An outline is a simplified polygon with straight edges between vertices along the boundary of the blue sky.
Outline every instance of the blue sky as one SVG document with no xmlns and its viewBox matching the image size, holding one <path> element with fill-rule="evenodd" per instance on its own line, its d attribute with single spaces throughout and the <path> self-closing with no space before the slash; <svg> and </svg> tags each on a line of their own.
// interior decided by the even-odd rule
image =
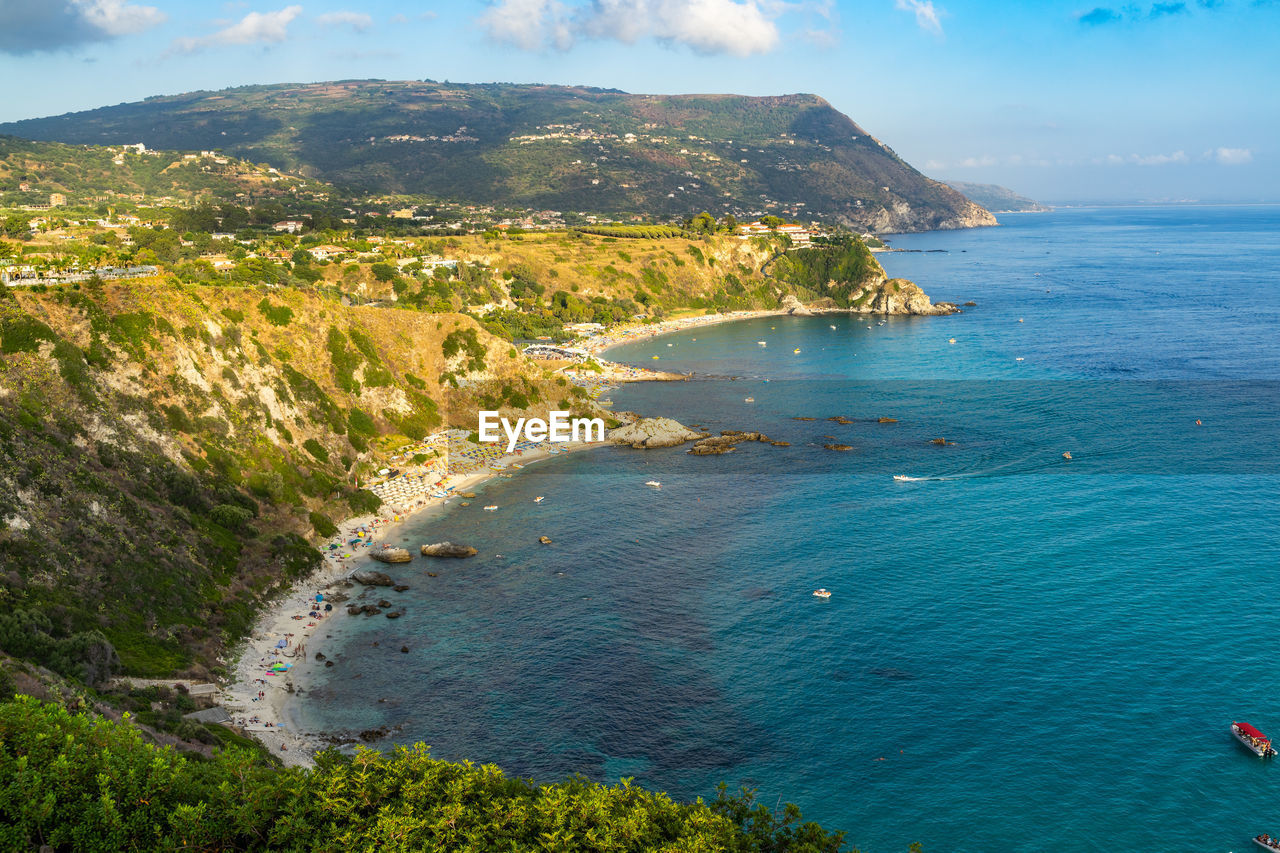
<svg viewBox="0 0 1280 853">
<path fill-rule="evenodd" d="M 322 0 L 256 0 L 206 3 L 175 0 L 0 0 L 0 72 L 6 81 L 0 121 L 49 115 L 163 94 L 257 83 L 365 78 L 574 83 L 645 92 L 815 93 L 824 97 L 927 174 L 937 178 L 995 182 L 1045 200 L 1131 199 L 1280 201 L 1280 74 L 1280 0 L 1200 0 L 1118 3 L 1107 0 L 1042 0 L 1023 4 L 951 0 L 462 0 L 453 3 Z"/>
</svg>

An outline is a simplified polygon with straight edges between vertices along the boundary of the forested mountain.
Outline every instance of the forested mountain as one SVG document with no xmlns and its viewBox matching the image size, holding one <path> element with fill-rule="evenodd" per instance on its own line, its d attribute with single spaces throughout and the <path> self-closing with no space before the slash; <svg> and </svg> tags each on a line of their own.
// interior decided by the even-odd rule
<svg viewBox="0 0 1280 853">
<path fill-rule="evenodd" d="M 864 231 L 922 230 L 996 224 L 988 212 L 948 186 L 925 177 L 819 96 L 801 94 L 772 97 L 721 95 L 636 95 L 596 88 L 501 84 L 468 85 L 430 82 L 342 81 L 316 84 L 255 86 L 160 97 L 73 114 L 1 124 L 0 131 L 32 139 L 103 145 L 143 142 L 149 148 L 220 151 L 366 193 L 423 193 L 458 201 L 626 215 L 683 216 L 697 210 L 748 216 L 759 213 L 839 221 Z"/>
</svg>

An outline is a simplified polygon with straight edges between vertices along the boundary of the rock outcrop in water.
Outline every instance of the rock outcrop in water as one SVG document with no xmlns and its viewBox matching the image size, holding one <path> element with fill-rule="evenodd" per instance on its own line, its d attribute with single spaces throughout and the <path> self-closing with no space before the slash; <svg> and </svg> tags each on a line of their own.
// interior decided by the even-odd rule
<svg viewBox="0 0 1280 853">
<path fill-rule="evenodd" d="M 675 446 L 705 437 L 705 433 L 696 432 L 669 418 L 654 417 L 652 418 L 641 418 L 632 423 L 615 428 L 608 433 L 608 440 L 614 444 L 627 445 L 639 449 L 658 448 Z"/>
<path fill-rule="evenodd" d="M 444 542 L 421 546 L 421 554 L 424 556 L 446 558 L 463 558 L 473 556 L 478 553 L 476 548 L 450 542 Z"/>
<path fill-rule="evenodd" d="M 796 296 L 787 293 L 782 299 L 780 305 L 780 309 L 791 315 L 798 316 L 812 316 L 813 312 L 803 305 Z"/>
<path fill-rule="evenodd" d="M 401 548 L 376 548 L 370 550 L 369 554 L 372 559 L 386 563 L 405 563 L 410 562 L 411 556 L 407 549 Z"/>
</svg>

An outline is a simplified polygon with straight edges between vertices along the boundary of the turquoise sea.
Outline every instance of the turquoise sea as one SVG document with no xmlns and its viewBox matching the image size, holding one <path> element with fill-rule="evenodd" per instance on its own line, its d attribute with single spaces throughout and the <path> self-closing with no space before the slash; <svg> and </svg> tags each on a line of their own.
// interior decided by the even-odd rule
<svg viewBox="0 0 1280 853">
<path fill-rule="evenodd" d="M 579 772 L 603 782 L 626 776 L 681 797 L 712 796 L 718 781 L 757 788 L 763 802 L 790 801 L 867 853 L 902 851 L 915 840 L 928 851 L 1245 850 L 1256 832 L 1280 833 L 1280 763 L 1262 763 L 1231 741 L 1228 724 L 1242 719 L 1280 737 L 1280 207 L 1139 207 L 1008 215 L 997 229 L 898 236 L 881 260 L 890 274 L 915 279 L 933 299 L 979 303 L 952 318 L 767 318 L 672 334 L 613 350 L 615 360 L 697 373 L 690 383 L 630 386 L 611 393 L 616 407 L 722 429 L 758 429 L 793 446 L 746 445 L 719 458 L 613 448 L 556 458 L 486 485 L 479 501 L 416 518 L 403 535 L 407 545 L 448 539 L 476 545 L 478 558 L 407 566 L 406 617 L 343 621 L 325 649 L 335 659 L 298 712 L 304 727 L 349 730 L 394 726 L 383 746 L 425 740 L 439 757 L 489 763 L 544 781 Z"/>
</svg>

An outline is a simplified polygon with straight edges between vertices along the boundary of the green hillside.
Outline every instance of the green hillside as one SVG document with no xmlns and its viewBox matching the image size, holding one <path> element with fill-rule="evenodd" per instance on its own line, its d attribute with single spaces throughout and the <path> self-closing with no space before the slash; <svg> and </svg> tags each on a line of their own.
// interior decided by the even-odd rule
<svg viewBox="0 0 1280 853">
<path fill-rule="evenodd" d="M 66 204 L 123 197 L 140 196 L 188 201 L 201 198 L 249 201 L 295 197 L 302 191 L 328 189 L 315 180 L 309 181 L 265 166 L 211 152 L 138 150 L 121 146 L 75 145 L 28 140 L 10 136 L 0 136 L 0 207 L 48 203 L 51 193 L 64 194 Z"/>
<path fill-rule="evenodd" d="M 260 86 L 161 97 L 79 113 L 0 125 L 0 132 L 31 138 L 101 146 L 141 142 L 153 148 L 187 150 L 214 149 L 363 192 L 426 194 L 458 201 L 624 215 L 685 216 L 698 209 L 744 216 L 765 213 L 838 221 L 860 230 L 903 231 L 996 224 L 990 214 L 954 190 L 919 173 L 878 140 L 817 96 L 639 95 L 593 88 L 500 84 L 468 85 L 425 82 L 346 81 L 330 83 Z"/>
</svg>

